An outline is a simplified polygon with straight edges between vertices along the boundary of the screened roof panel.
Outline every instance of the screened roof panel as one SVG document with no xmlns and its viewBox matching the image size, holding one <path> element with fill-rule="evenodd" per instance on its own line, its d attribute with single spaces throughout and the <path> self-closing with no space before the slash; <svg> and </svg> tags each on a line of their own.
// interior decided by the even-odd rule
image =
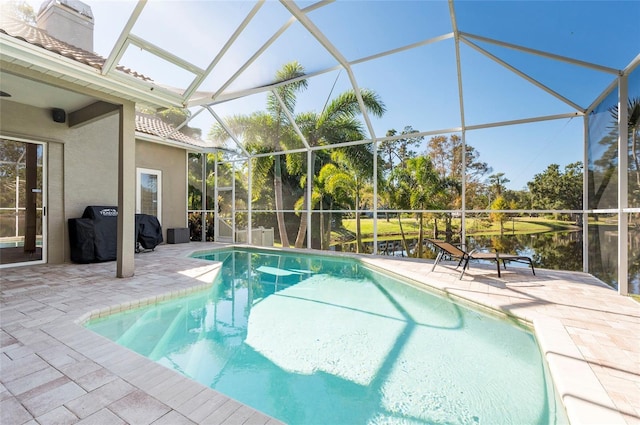
<svg viewBox="0 0 640 425">
<path fill-rule="evenodd" d="M 357 1 L 340 0 L 308 13 L 309 17 L 339 51 L 350 61 L 429 39 L 452 31 L 447 1 L 370 1 L 365 3 Z"/>
<path fill-rule="evenodd" d="M 598 64 L 623 69 L 638 53 L 638 38 L 637 27 L 640 16 L 640 1 L 455 1 L 454 6 L 460 31 L 471 33 Z"/>
<path fill-rule="evenodd" d="M 200 90 L 218 93 L 221 89 L 229 93 L 228 87 L 244 74 L 243 67 L 247 67 L 258 58 L 267 43 L 273 43 L 278 34 L 294 23 L 288 11 L 277 2 L 265 2 L 241 33 L 201 85 Z M 245 86 L 250 82 L 264 81 L 265 77 L 256 74 L 255 69 L 252 75 L 243 75 L 244 83 L 235 85 Z"/>
<path fill-rule="evenodd" d="M 196 107 L 188 108 L 188 114 L 191 118 L 187 124 L 191 128 L 199 129 L 201 134 L 201 139 L 205 140 L 209 140 L 208 134 L 210 129 L 215 122 L 215 118 L 207 110 L 200 106 Z"/>
<path fill-rule="evenodd" d="M 132 29 L 132 33 L 202 68 L 206 68 L 253 7 L 254 2 L 248 1 L 241 2 L 221 1 L 183 1 L 179 2 L 163 1 L 152 1 L 147 3 Z M 157 29 L 164 28 L 163 32 Z"/>
<path fill-rule="evenodd" d="M 625 68 L 640 52 L 637 35 L 640 1 L 451 1 L 303 1 L 133 1 L 109 2 L 85 0 L 95 16 L 94 50 L 108 58 L 120 37 L 126 50 L 116 62 L 153 79 L 153 84 L 175 87 L 177 93 L 185 93 L 182 98 L 158 90 L 162 96 L 144 96 L 151 83 L 131 73 L 132 99 L 156 108 L 210 103 L 225 117 L 228 111 L 245 114 L 265 110 L 266 101 L 255 102 L 253 96 L 230 103 L 225 100 L 270 89 L 276 71 L 289 61 L 297 60 L 311 76 L 308 89 L 300 94 L 296 113 L 312 111 L 320 113 L 328 99 L 355 86 L 375 90 L 388 108 L 383 118 L 369 117 L 376 137 L 383 137 L 390 128 L 398 130 L 408 124 L 421 131 L 451 130 L 461 126 L 454 31 L 459 29 L 465 125 L 476 125 L 574 112 L 589 106 L 616 75 L 592 70 L 519 50 L 519 46 L 615 69 Z M 519 76 L 464 43 L 472 41 L 556 92 L 557 97 Z M 108 75 L 116 71 L 109 60 L 92 65 Z M 123 30 L 134 10 L 141 11 L 130 32 Z M 66 54 L 34 39 L 23 40 L 58 54 Z M 221 54 L 220 60 L 208 75 L 202 73 Z M 496 40 L 503 46 L 476 39 L 473 35 Z M 41 0 L 28 0 L 37 11 Z M 367 135 L 371 136 L 366 119 L 361 119 Z M 8 35 L 21 38 L 30 31 Z M 202 84 L 183 92 L 201 79 Z M 352 68 L 355 82 L 348 78 Z M 229 49 L 221 56 L 225 44 Z M 349 62 L 338 64 L 343 57 Z M 232 36 L 242 29 L 237 39 Z"/>
<path fill-rule="evenodd" d="M 246 149 L 254 153 L 277 152 L 304 148 L 304 144 L 296 134 L 288 133 L 275 133 L 272 129 L 276 126 L 269 126 L 270 120 L 275 118 L 266 110 L 267 104 L 267 93 L 260 93 L 255 95 L 248 96 L 214 105 L 210 107 L 230 132 L 233 137 L 228 137 L 221 131 L 211 132 L 209 127 L 205 132 L 210 140 L 223 141 L 228 146 L 232 146 L 231 140 L 235 139 L 244 146 L 247 136 L 243 131 L 242 118 L 254 115 L 261 116 L 261 124 L 253 127 L 255 129 L 262 127 L 265 131 L 259 131 L 251 135 L 251 140 L 259 142 L 260 146 L 252 146 Z M 212 125 L 218 130 L 220 126 L 217 121 Z M 214 135 L 221 136 L 217 140 Z"/>
<path fill-rule="evenodd" d="M 228 91 L 233 92 L 274 83 L 276 74 L 286 63 L 296 61 L 304 67 L 306 74 L 311 74 L 337 66 L 338 62 L 297 20 L 281 35 L 250 65 L 243 71 L 242 75 L 229 86 Z"/>
<path fill-rule="evenodd" d="M 465 122 L 466 126 L 551 115 L 578 112 L 575 108 L 566 103 L 468 46 L 461 44 L 461 59 Z"/>
<path fill-rule="evenodd" d="M 212 110 L 221 117 L 225 117 L 239 115 L 249 115 L 253 113 L 263 111 L 267 104 L 267 92 L 263 92 L 229 101 L 224 102 L 210 106 Z"/>
<path fill-rule="evenodd" d="M 118 7 L 114 7 L 113 2 L 102 1 L 92 2 L 85 2 L 90 5 L 94 16 L 94 52 L 99 54 L 104 57 L 108 57 L 113 49 L 115 44 L 128 21 L 133 11 L 136 4 L 135 2 L 119 2 Z M 28 2 L 33 5 L 36 11 L 40 5 L 39 1 Z"/>
<path fill-rule="evenodd" d="M 339 94 L 354 89 L 346 72 L 341 68 L 336 70 L 324 73 L 308 80 L 308 85 L 306 89 L 298 93 L 295 112 L 300 113 L 312 111 L 319 113 L 323 111 L 329 101 L 334 98 Z"/>
<path fill-rule="evenodd" d="M 598 95 L 603 92 L 618 75 L 596 69 L 565 62 L 550 58 L 535 55 L 528 53 L 474 40 L 475 44 L 553 90 L 574 102 L 585 108 L 589 106 Z"/>
<path fill-rule="evenodd" d="M 379 95 L 386 106 L 387 111 L 382 118 L 371 117 L 377 137 L 382 137 L 391 129 L 401 130 L 406 126 L 412 126 L 415 130 L 424 131 L 457 128 L 461 126 L 457 79 L 447 77 L 456 74 L 455 52 L 451 39 L 390 55 L 352 66 L 360 88 L 374 89 Z M 382 73 L 380 69 L 392 70 L 394 71 Z"/>
<path fill-rule="evenodd" d="M 158 85 L 175 88 L 177 92 L 182 93 L 184 88 L 188 87 L 197 75 L 173 63 L 163 59 L 145 50 L 140 49 L 130 44 L 118 64 L 137 71 L 152 79 Z"/>
</svg>

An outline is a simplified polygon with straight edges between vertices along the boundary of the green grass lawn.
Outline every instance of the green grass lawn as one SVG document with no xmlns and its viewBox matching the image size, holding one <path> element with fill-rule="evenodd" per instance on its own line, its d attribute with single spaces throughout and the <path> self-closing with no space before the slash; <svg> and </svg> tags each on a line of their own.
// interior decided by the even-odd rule
<svg viewBox="0 0 640 425">
<path fill-rule="evenodd" d="M 388 222 L 383 217 L 379 217 L 377 222 L 378 230 L 378 234 L 401 235 L 400 226 L 397 218 L 391 218 Z M 405 234 L 410 233 L 418 233 L 418 223 L 415 219 L 409 218 L 402 218 L 402 224 Z M 369 218 L 363 218 L 361 221 L 361 232 L 364 234 L 373 234 L 373 219 Z M 355 233 L 356 225 L 356 219 L 343 219 L 342 221 L 345 228 L 350 231 Z"/>
<path fill-rule="evenodd" d="M 577 230 L 578 228 L 571 222 L 557 220 L 538 217 L 516 217 L 512 222 L 511 218 L 504 223 L 504 234 L 526 234 L 559 231 Z M 486 220 L 467 218 L 467 235 L 500 235 L 500 225 Z M 388 222 L 382 215 L 378 220 L 378 236 L 379 240 L 386 240 L 385 236 L 396 236 L 401 234 L 400 227 L 397 218 L 391 218 Z M 406 236 L 416 236 L 419 230 L 417 220 L 413 218 L 402 218 L 402 224 Z M 373 236 L 373 218 L 361 218 L 361 231 L 364 238 Z M 349 231 L 355 233 L 356 225 L 356 219 L 342 219 L 343 226 Z M 425 233 L 428 237 L 433 234 L 433 220 L 425 221 Z M 459 231 L 460 225 L 460 220 L 453 219 L 454 231 Z M 444 230 L 444 220 L 438 220 L 439 229 Z"/>
</svg>

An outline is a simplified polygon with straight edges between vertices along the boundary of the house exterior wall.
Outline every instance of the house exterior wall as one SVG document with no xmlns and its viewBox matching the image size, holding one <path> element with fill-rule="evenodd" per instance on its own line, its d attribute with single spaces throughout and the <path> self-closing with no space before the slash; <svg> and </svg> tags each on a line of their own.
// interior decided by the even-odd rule
<svg viewBox="0 0 640 425">
<path fill-rule="evenodd" d="M 50 110 L 4 100 L 0 100 L 0 134 L 6 138 L 45 143 L 47 155 L 47 212 L 46 216 L 47 236 L 47 263 L 57 264 L 70 261 L 67 219 L 81 217 L 86 206 L 93 205 L 118 205 L 118 156 L 119 118 L 117 113 L 76 128 L 69 128 L 66 123 L 57 123 L 52 120 Z M 187 195 L 187 150 L 138 139 L 135 148 L 136 167 L 160 170 L 162 174 L 162 220 L 163 236 L 166 242 L 167 228 L 186 227 Z M 132 187 L 133 194 L 137 188 Z"/>
<path fill-rule="evenodd" d="M 187 150 L 137 139 L 136 144 L 136 167 L 158 170 L 162 171 L 162 227 L 164 240 L 167 241 L 167 228 L 187 227 L 186 213 L 187 209 L 187 186 L 186 182 L 187 174 Z"/>
<path fill-rule="evenodd" d="M 47 151 L 47 213 L 46 217 L 47 229 L 47 262 L 52 263 L 70 262 L 67 219 L 81 216 L 87 205 L 118 205 L 118 116 L 114 115 L 82 127 L 71 129 L 64 123 L 53 123 L 50 110 L 3 100 L 0 103 L 0 133 L 5 137 L 45 143 Z"/>
<path fill-rule="evenodd" d="M 117 115 L 113 115 L 106 118 L 79 128 L 73 131 L 73 136 L 65 144 L 65 202 L 68 218 L 80 217 L 86 206 L 93 205 L 118 206 L 118 140 L 119 124 Z"/>
</svg>

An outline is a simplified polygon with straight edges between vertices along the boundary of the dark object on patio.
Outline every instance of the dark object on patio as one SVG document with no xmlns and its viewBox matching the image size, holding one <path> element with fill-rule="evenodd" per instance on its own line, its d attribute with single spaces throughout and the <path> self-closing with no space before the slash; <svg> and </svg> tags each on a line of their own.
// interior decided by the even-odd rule
<svg viewBox="0 0 640 425">
<path fill-rule="evenodd" d="M 469 260 L 483 260 L 494 261 L 497 267 L 498 277 L 501 277 L 500 266 L 501 261 L 506 270 L 506 262 L 509 261 L 524 263 L 529 265 L 534 275 L 536 275 L 531 257 L 512 254 L 505 254 L 496 252 L 492 253 L 488 252 L 477 252 L 474 250 L 467 252 L 459 247 L 444 241 L 432 239 L 427 239 L 427 241 L 434 245 L 439 251 L 438 255 L 432 268 L 432 272 L 445 255 L 451 258 L 459 259 L 458 267 L 464 262 L 463 268 L 459 278 L 461 279 L 469 265 Z"/>
<path fill-rule="evenodd" d="M 144 214 L 135 214 L 136 238 L 136 252 L 140 252 L 144 250 L 154 250 L 157 245 L 163 242 L 162 228 L 156 216 Z"/>
<path fill-rule="evenodd" d="M 169 244 L 188 243 L 189 241 L 189 228 L 168 228 L 167 231 L 167 241 Z"/>
<path fill-rule="evenodd" d="M 95 237 L 93 220 L 86 218 L 72 218 L 68 220 L 70 248 L 70 258 L 73 263 L 90 263 L 95 261 L 94 244 Z"/>
<path fill-rule="evenodd" d="M 93 220 L 95 236 L 94 241 L 95 257 L 96 261 L 114 261 L 117 257 L 117 224 L 118 210 L 116 206 L 89 206 L 85 208 L 82 218 L 87 218 Z"/>
</svg>

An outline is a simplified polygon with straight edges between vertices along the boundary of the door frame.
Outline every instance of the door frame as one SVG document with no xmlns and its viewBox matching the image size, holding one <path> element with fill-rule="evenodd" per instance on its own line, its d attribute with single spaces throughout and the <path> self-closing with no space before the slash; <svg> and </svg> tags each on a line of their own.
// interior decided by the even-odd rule
<svg viewBox="0 0 640 425">
<path fill-rule="evenodd" d="M 157 169 L 152 169 L 140 167 L 136 167 L 136 213 L 141 213 L 142 209 L 142 203 L 141 178 L 142 174 L 156 175 L 157 180 L 157 214 L 156 216 L 159 222 L 162 223 L 162 171 Z"/>
<path fill-rule="evenodd" d="M 42 198 L 41 221 L 41 227 L 42 231 L 41 238 L 41 259 L 37 260 L 3 264 L 0 264 L 0 269 L 5 268 L 47 263 L 48 239 L 48 218 L 47 214 L 48 196 L 48 149 L 47 151 L 48 146 L 46 142 L 39 141 L 31 139 L 5 135 L 0 132 L 0 139 L 10 141 L 21 143 L 27 143 L 37 145 L 42 147 L 42 185 L 40 194 Z"/>
</svg>

